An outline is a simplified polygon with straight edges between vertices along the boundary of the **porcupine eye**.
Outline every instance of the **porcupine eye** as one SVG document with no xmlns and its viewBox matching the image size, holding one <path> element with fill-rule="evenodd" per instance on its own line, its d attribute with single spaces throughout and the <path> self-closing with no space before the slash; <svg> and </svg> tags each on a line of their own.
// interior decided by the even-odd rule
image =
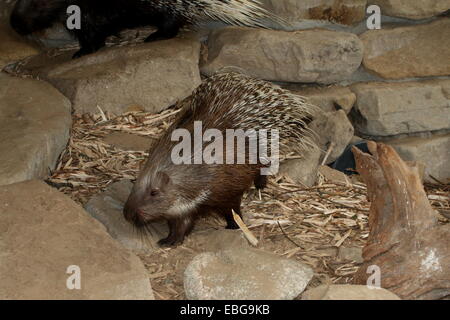
<svg viewBox="0 0 450 320">
<path fill-rule="evenodd" d="M 150 195 L 153 197 L 158 195 L 159 194 L 159 190 L 155 189 L 153 189 L 150 191 Z"/>
</svg>

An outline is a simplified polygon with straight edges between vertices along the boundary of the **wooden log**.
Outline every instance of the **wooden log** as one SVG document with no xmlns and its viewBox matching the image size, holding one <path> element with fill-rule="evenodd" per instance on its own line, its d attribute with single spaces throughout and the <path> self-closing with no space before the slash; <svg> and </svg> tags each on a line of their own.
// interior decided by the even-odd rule
<svg viewBox="0 0 450 320">
<path fill-rule="evenodd" d="M 368 197 L 371 202 L 369 217 L 369 226 L 370 232 L 367 244 L 363 251 L 364 262 L 353 278 L 355 284 L 366 284 L 371 274 L 367 273 L 370 266 L 375 265 L 379 267 L 381 278 L 381 287 L 392 291 L 403 299 L 450 299 L 450 225 L 438 225 L 437 216 L 429 202 L 421 181 L 418 167 L 413 164 L 408 164 L 403 161 L 392 147 L 381 143 L 369 142 L 368 146 L 372 155 L 362 152 L 356 148 L 352 150 L 355 156 L 358 171 L 366 182 L 368 190 Z"/>
</svg>

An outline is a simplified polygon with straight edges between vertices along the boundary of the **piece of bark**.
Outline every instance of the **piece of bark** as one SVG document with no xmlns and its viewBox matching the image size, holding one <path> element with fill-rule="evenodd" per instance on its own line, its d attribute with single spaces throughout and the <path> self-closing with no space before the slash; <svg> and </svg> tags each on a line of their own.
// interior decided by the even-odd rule
<svg viewBox="0 0 450 320">
<path fill-rule="evenodd" d="M 357 148 L 353 148 L 358 172 L 362 175 L 368 189 L 368 197 L 371 202 L 369 221 L 370 232 L 367 244 L 363 251 L 364 262 L 353 278 L 355 284 L 366 284 L 368 279 L 372 275 L 367 273 L 368 267 L 374 264 L 380 268 L 381 276 L 381 287 L 390 290 L 398 295 L 403 299 L 445 299 L 450 297 L 450 225 L 439 225 L 423 187 L 417 165 L 409 165 L 402 160 L 392 147 L 381 143 L 368 142 L 368 146 L 372 155 L 364 153 Z"/>
</svg>

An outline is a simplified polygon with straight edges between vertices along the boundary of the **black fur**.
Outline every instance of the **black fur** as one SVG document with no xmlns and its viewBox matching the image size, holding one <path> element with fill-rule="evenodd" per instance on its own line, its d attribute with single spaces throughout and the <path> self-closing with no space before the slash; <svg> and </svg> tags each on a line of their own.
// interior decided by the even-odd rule
<svg viewBox="0 0 450 320">
<path fill-rule="evenodd" d="M 79 41 L 81 49 L 75 53 L 74 58 L 95 52 L 105 45 L 106 38 L 111 35 L 116 35 L 124 29 L 151 25 L 158 27 L 157 31 L 149 36 L 145 41 L 151 41 L 171 38 L 177 35 L 180 28 L 187 23 L 186 19 L 174 11 L 156 8 L 151 1 L 133 0 L 18 0 L 11 15 L 10 21 L 11 25 L 19 34 L 26 35 L 50 27 L 59 21 L 65 24 L 67 17 L 66 8 L 71 5 L 78 5 L 81 10 L 81 30 L 71 30 Z"/>
</svg>

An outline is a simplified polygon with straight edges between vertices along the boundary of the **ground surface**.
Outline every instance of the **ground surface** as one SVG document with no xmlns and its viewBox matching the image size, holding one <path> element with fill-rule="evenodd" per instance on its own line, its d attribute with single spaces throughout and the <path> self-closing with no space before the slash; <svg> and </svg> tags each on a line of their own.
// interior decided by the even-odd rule
<svg viewBox="0 0 450 320">
<path fill-rule="evenodd" d="M 366 198 L 366 189 L 364 184 L 354 179 L 351 185 L 339 185 L 330 183 L 320 176 L 318 184 L 310 189 L 296 184 L 284 177 L 274 177 L 260 196 L 254 189 L 245 196 L 242 209 L 246 224 L 259 240 L 259 248 L 300 261 L 312 267 L 316 274 L 308 287 L 314 287 L 323 283 L 350 283 L 359 265 L 354 261 L 337 257 L 341 247 L 363 247 L 368 235 L 368 216 L 369 204 Z M 116 117 L 108 115 L 99 110 L 99 114 L 91 115 L 75 116 L 69 145 L 61 157 L 56 170 L 52 174 L 48 182 L 81 204 L 85 204 L 90 197 L 104 189 L 110 183 L 124 179 L 134 179 L 146 155 L 145 151 L 127 151 L 121 150 L 105 142 L 103 137 L 118 131 L 147 137 L 151 139 L 157 138 L 169 125 L 177 113 L 177 109 L 170 109 L 158 114 L 149 114 L 139 111 L 138 105 L 135 112 Z M 184 299 L 183 272 L 186 266 L 204 245 L 202 233 L 212 229 L 223 228 L 224 223 L 216 218 L 208 218 L 198 222 L 195 233 L 177 248 L 160 249 L 149 255 L 139 255 L 148 270 L 151 283 L 157 299 Z M 426 191 L 441 223 L 448 223 L 450 208 L 448 197 L 450 185 L 426 185 Z"/>
</svg>

